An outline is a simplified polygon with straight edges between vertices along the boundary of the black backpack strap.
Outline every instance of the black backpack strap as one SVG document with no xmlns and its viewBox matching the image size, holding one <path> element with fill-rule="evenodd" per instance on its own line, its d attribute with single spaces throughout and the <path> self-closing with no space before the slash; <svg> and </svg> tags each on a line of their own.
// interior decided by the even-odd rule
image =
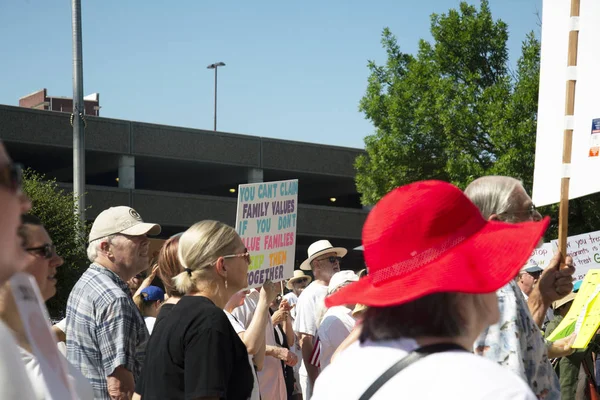
<svg viewBox="0 0 600 400">
<path fill-rule="evenodd" d="M 405 357 L 400 360 L 393 365 L 375 380 L 359 399 L 360 400 L 368 400 L 388 381 L 401 371 L 422 358 L 434 353 L 457 350 L 462 351 L 467 351 L 464 347 L 451 343 L 441 343 L 422 347 L 411 352 Z"/>
</svg>

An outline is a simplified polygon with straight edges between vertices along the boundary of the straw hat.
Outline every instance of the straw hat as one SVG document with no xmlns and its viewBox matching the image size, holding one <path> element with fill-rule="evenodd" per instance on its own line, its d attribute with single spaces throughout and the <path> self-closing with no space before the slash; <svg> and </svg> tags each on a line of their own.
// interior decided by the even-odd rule
<svg viewBox="0 0 600 400">
<path fill-rule="evenodd" d="M 312 276 L 306 275 L 303 271 L 299 270 L 294 270 L 294 274 L 292 278 L 287 282 L 286 286 L 289 290 L 293 290 L 293 282 L 294 282 L 301 279 L 307 279 L 309 284 L 312 280 Z"/>
<path fill-rule="evenodd" d="M 305 270 L 311 270 L 311 262 L 316 258 L 324 254 L 331 253 L 336 253 L 338 257 L 344 257 L 347 253 L 347 249 L 339 247 L 333 247 L 331 243 L 327 240 L 320 240 L 310 245 L 308 249 L 308 258 L 301 264 L 300 269 Z"/>
<path fill-rule="evenodd" d="M 572 292 L 567 295 L 561 299 L 558 300 L 552 303 L 552 308 L 555 310 L 568 303 L 574 300 L 576 296 L 576 293 Z"/>
</svg>

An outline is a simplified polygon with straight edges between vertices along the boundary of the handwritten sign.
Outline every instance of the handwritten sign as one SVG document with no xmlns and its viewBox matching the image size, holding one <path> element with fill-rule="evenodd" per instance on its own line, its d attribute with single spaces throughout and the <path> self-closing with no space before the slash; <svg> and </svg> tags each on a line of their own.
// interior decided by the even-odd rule
<svg viewBox="0 0 600 400">
<path fill-rule="evenodd" d="M 578 292 L 568 313 L 555 330 L 549 335 L 548 340 L 553 341 L 566 337 L 575 332 L 577 337 L 571 348 L 581 349 L 586 348 L 600 326 L 600 301 L 598 301 L 600 290 L 600 270 L 592 269 L 586 274 L 583 284 Z"/>
<path fill-rule="evenodd" d="M 296 237 L 298 180 L 279 181 L 240 185 L 238 189 L 238 202 L 236 224 L 236 230 L 242 239 L 252 258 L 248 274 L 248 283 L 251 288 L 261 286 L 268 279 L 277 282 L 292 277 L 294 268 Z"/>
<path fill-rule="evenodd" d="M 66 361 L 60 353 L 56 343 L 56 339 L 51 329 L 50 320 L 35 279 L 31 275 L 24 273 L 17 273 L 10 280 L 11 287 L 18 310 L 34 355 L 38 361 L 43 375 L 47 393 L 46 398 L 51 400 L 70 399 L 76 399 L 68 375 Z"/>
<path fill-rule="evenodd" d="M 530 257 L 528 264 L 530 266 L 538 266 L 543 269 L 545 269 L 554 255 L 553 245 L 550 243 L 544 243 L 543 245 L 535 249 Z"/>
<path fill-rule="evenodd" d="M 590 269 L 594 269 L 600 268 L 600 231 L 597 231 L 570 237 L 567 240 L 567 255 L 572 257 L 576 271 L 574 275 L 575 280 L 582 280 L 586 275 Z M 558 247 L 558 241 L 553 239 L 552 244 L 555 251 Z"/>
</svg>

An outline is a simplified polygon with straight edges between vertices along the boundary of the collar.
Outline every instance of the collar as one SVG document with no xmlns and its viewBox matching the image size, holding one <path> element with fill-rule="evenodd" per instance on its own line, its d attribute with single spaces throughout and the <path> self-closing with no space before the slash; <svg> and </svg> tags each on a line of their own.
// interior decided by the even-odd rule
<svg viewBox="0 0 600 400">
<path fill-rule="evenodd" d="M 120 288 L 127 294 L 130 295 L 130 291 L 128 286 L 116 273 L 101 265 L 100 264 L 92 263 L 89 268 L 95 271 L 108 277 Z"/>
</svg>

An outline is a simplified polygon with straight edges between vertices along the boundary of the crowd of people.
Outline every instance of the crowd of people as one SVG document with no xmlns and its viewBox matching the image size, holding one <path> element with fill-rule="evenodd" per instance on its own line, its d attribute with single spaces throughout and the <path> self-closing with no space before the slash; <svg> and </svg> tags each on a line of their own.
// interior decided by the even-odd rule
<svg viewBox="0 0 600 400">
<path fill-rule="evenodd" d="M 203 220 L 169 239 L 161 246 L 155 265 L 150 266 L 149 237 L 161 233 L 160 225 L 147 222 L 131 207 L 115 206 L 101 212 L 92 224 L 87 252 L 90 264 L 70 292 L 65 319 L 53 328 L 75 399 L 249 399 L 256 400 L 433 398 L 460 399 L 561 399 L 590 398 L 596 393 L 595 346 L 576 352 L 571 347 L 573 335 L 550 343 L 546 338 L 561 321 L 573 300 L 573 260 L 556 255 L 545 269 L 526 264 L 533 250 L 539 245 L 550 220 L 541 217 L 518 179 L 494 176 L 475 179 L 464 192 L 447 182 L 421 181 L 392 190 L 370 211 L 362 231 L 366 269 L 357 273 L 341 268 L 347 250 L 324 239 L 310 245 L 306 259 L 288 280 L 249 289 L 247 275 L 252 256 L 234 229 L 219 221 Z M 11 291 L 10 277 L 22 271 L 32 275 L 45 302 L 56 294 L 56 270 L 64 263 L 41 221 L 28 213 L 32 205 L 21 189 L 21 169 L 11 161 L 0 142 L 0 246 L 0 395 L 7 399 L 47 399 L 49 382 L 36 358 Z"/>
</svg>

